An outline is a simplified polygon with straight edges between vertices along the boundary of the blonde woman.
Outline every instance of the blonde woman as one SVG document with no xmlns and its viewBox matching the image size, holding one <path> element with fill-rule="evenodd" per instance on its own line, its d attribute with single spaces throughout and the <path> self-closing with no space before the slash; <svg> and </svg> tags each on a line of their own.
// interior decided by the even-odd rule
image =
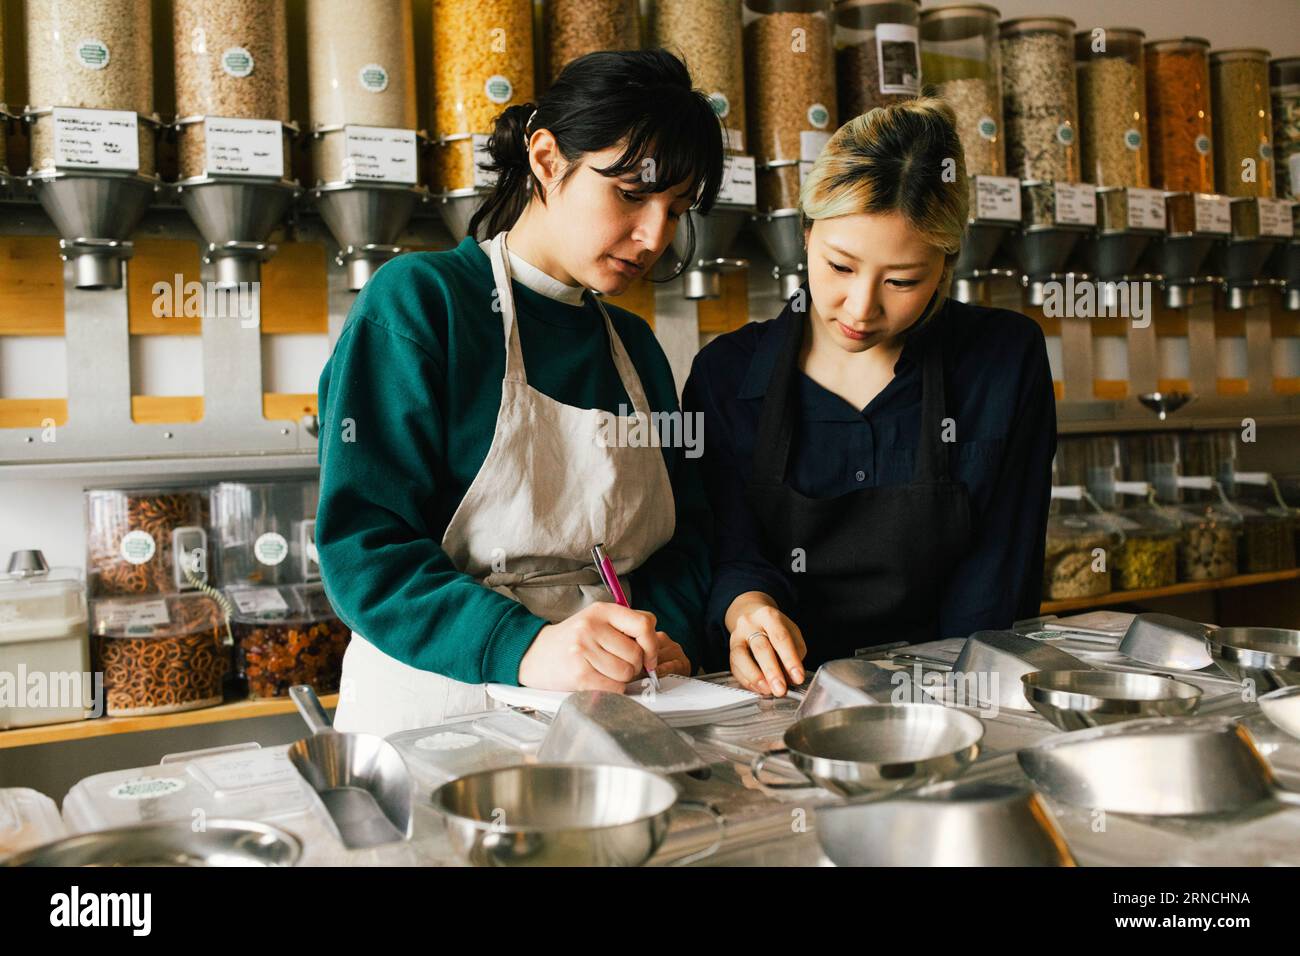
<svg viewBox="0 0 1300 956">
<path fill-rule="evenodd" d="M 847 122 L 830 140 L 801 188 L 809 279 L 775 320 L 752 324 L 713 341 L 696 356 L 683 404 L 704 414 L 704 467 L 715 523 L 714 576 L 707 621 L 714 648 L 726 647 L 732 672 L 745 687 L 779 696 L 821 663 L 875 644 L 963 636 L 1037 614 L 1055 432 L 1054 399 L 1044 337 L 1035 322 L 1015 312 L 961 304 L 947 296 L 967 217 L 968 197 L 963 153 L 950 107 L 927 96 L 870 112 Z"/>
</svg>

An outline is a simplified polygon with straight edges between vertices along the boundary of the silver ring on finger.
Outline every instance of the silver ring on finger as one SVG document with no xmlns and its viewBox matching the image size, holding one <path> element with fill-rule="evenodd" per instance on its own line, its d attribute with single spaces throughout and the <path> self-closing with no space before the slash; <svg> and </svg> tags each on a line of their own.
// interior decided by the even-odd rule
<svg viewBox="0 0 1300 956">
<path fill-rule="evenodd" d="M 767 638 L 768 636 L 764 630 L 760 629 L 752 633 L 747 639 L 747 643 L 751 643 L 757 637 Z"/>
</svg>

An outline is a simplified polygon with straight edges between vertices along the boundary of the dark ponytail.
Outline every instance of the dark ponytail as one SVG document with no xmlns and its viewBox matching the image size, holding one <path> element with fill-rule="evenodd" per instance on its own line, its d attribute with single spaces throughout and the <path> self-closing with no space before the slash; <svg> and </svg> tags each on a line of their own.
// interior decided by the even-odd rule
<svg viewBox="0 0 1300 956">
<path fill-rule="evenodd" d="M 570 165 L 561 181 L 576 171 L 576 161 L 585 154 L 605 150 L 626 140 L 626 148 L 615 163 L 595 171 L 613 177 L 641 173 L 644 159 L 654 160 L 655 177 L 641 191 L 659 193 L 687 181 L 700 211 L 707 213 L 715 203 L 723 175 L 722 125 L 705 94 L 693 89 L 687 66 L 665 49 L 638 51 L 603 51 L 585 55 L 568 64 L 537 104 L 514 104 L 498 116 L 487 146 L 492 161 L 481 168 L 497 175 L 496 183 L 469 222 L 469 235 L 482 239 L 510 229 L 534 196 L 545 203 L 541 185 L 530 168 L 526 146 L 531 133 L 546 127 L 556 138 L 560 153 Z M 688 253 L 682 261 L 683 268 L 694 260 L 694 235 L 688 232 Z"/>
</svg>

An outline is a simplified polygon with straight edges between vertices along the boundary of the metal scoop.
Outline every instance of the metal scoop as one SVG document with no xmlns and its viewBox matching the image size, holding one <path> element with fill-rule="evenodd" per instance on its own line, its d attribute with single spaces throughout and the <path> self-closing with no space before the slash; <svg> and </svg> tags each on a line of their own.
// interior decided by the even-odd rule
<svg viewBox="0 0 1300 956">
<path fill-rule="evenodd" d="M 1184 716 L 1195 712 L 1203 693 L 1195 685 L 1164 676 L 1122 672 L 1061 670 L 1032 673 L 1022 676 L 1023 695 L 1038 713 L 1062 730 L 1069 731 L 1140 718 Z"/>
<path fill-rule="evenodd" d="M 579 691 L 569 695 L 560 706 L 546 734 L 537 756 L 540 763 L 582 763 L 637 767 L 661 774 L 690 773 L 707 775 L 707 764 L 681 734 L 648 709 L 626 695 L 601 691 Z"/>
<path fill-rule="evenodd" d="M 1271 768 L 1256 747 L 1248 731 L 1231 720 L 1207 718 L 1191 722 L 1184 719 L 1166 718 L 1072 733 L 1018 752 L 1018 762 L 1040 791 L 1053 799 L 1087 809 L 1151 816 L 1179 816 L 1237 812 L 1265 800 L 1300 807 L 1300 794 L 1279 790 Z"/>
<path fill-rule="evenodd" d="M 336 828 L 341 841 L 349 849 L 366 848 L 409 839 L 411 835 L 412 785 L 408 769 L 397 750 L 383 738 L 369 734 L 336 732 L 312 687 L 305 685 L 296 685 L 290 688 L 290 695 L 313 735 L 291 745 L 288 755 L 295 768 L 317 793 Z"/>
<path fill-rule="evenodd" d="M 1204 625 L 1170 615 L 1155 613 L 1141 613 L 1133 617 L 1119 646 L 1120 653 L 1133 660 L 1159 668 L 1186 671 L 1198 670 L 1208 667 L 1213 663 L 1206 637 L 1210 629 Z"/>
<path fill-rule="evenodd" d="M 1277 727 L 1293 737 L 1300 739 L 1300 686 L 1283 687 L 1262 696 L 1257 700 L 1261 710 L 1268 719 Z"/>
</svg>

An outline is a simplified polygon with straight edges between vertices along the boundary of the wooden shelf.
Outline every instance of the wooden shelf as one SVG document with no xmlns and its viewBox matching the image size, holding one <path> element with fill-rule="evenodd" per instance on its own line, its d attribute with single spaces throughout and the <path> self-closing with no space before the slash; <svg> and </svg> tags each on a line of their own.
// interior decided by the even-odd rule
<svg viewBox="0 0 1300 956">
<path fill-rule="evenodd" d="M 1180 583 L 1168 587 L 1127 591 L 1115 591 L 1099 596 L 1042 602 L 1040 614 L 1052 614 L 1176 596 L 1186 594 L 1257 585 L 1283 581 L 1300 579 L 1300 568 L 1273 572 L 1243 575 L 1216 580 Z"/>
<path fill-rule="evenodd" d="M 292 701 L 287 698 L 235 701 L 212 707 L 168 714 L 133 717 L 108 717 L 0 731 L 0 749 L 55 743 L 119 734 L 153 731 L 293 713 L 297 710 Z M 338 694 L 322 696 L 321 701 L 326 710 L 337 707 Z"/>
</svg>

